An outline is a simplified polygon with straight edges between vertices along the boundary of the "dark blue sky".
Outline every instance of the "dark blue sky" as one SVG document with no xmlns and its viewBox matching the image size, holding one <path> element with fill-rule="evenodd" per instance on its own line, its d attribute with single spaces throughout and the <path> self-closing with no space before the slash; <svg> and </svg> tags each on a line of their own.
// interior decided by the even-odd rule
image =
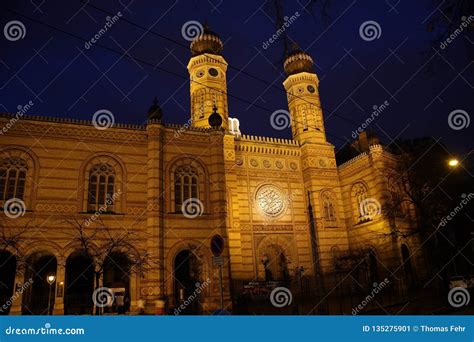
<svg viewBox="0 0 474 342">
<path fill-rule="evenodd" d="M 271 128 L 269 117 L 274 110 L 287 109 L 286 96 L 281 85 L 284 78 L 282 65 L 283 43 L 279 41 L 262 50 L 262 45 L 276 30 L 270 6 L 263 1 L 139 1 L 121 0 L 117 1 L 90 1 L 95 5 L 114 13 L 121 11 L 124 18 L 173 39 L 180 44 L 158 38 L 120 19 L 98 42 L 120 52 L 129 48 L 129 54 L 181 76 L 181 78 L 136 62 L 96 46 L 85 51 L 84 42 L 5 10 L 0 9 L 0 25 L 2 29 L 11 20 L 20 20 L 26 28 L 26 37 L 17 41 L 8 41 L 2 33 L 0 37 L 0 111 L 15 112 L 17 107 L 32 100 L 35 104 L 28 114 L 77 118 L 90 120 L 95 111 L 104 108 L 113 112 L 116 122 L 144 123 L 151 100 L 156 95 L 162 105 L 165 122 L 184 123 L 189 117 L 189 84 L 186 66 L 190 56 L 187 42 L 181 35 L 182 25 L 191 20 L 206 21 L 225 43 L 224 55 L 229 64 L 266 81 L 260 82 L 234 69 L 228 71 L 228 92 L 255 105 L 229 97 L 230 116 L 239 118 L 243 134 L 290 137 L 290 130 L 278 131 Z M 396 137 L 416 137 L 428 135 L 439 137 L 455 152 L 463 153 L 472 148 L 474 122 L 467 128 L 453 131 L 448 124 L 448 115 L 454 110 L 461 109 L 474 116 L 474 64 L 472 60 L 472 32 L 463 33 L 444 49 L 432 49 L 430 42 L 434 35 L 427 30 L 428 19 L 437 13 L 431 0 L 420 1 L 406 0 L 396 1 L 342 0 L 334 1 L 328 12 L 332 19 L 325 24 L 318 6 L 304 10 L 305 0 L 283 1 L 285 14 L 291 17 L 297 10 L 301 16 L 288 28 L 289 36 L 313 57 L 320 80 L 320 92 L 330 141 L 339 148 L 370 114 L 373 106 L 389 101 L 389 106 L 370 125 L 386 143 Z M 2 0 L 2 5 L 73 34 L 90 39 L 105 25 L 107 15 L 78 1 Z M 360 25 L 368 20 L 377 22 L 381 29 L 381 37 L 372 41 L 364 41 L 359 34 Z"/>
</svg>

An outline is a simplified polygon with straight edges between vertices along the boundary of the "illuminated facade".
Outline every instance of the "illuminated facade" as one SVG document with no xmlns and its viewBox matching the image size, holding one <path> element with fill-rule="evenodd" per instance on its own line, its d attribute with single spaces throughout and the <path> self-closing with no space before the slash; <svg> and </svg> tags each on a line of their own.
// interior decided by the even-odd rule
<svg viewBox="0 0 474 342">
<path fill-rule="evenodd" d="M 192 296 L 199 282 L 202 286 L 196 300 L 189 300 L 188 306 L 191 313 L 209 313 L 220 307 L 219 284 L 219 268 L 214 265 L 210 245 L 211 237 L 218 233 L 224 238 L 223 295 L 226 309 L 235 309 L 242 300 L 245 289 L 252 281 L 284 283 L 298 297 L 302 279 L 307 280 L 304 292 L 326 300 L 326 311 L 335 312 L 327 303 L 342 285 L 347 286 L 344 271 L 363 286 L 400 273 L 399 291 L 403 292 L 415 282 L 422 260 L 415 235 L 393 238 L 393 226 L 399 231 L 409 231 L 413 208 L 402 208 L 404 218 L 387 219 L 381 210 L 396 190 L 390 188 L 390 171 L 397 159 L 380 145 L 367 143 L 359 155 L 341 165 L 336 165 L 334 146 L 327 141 L 318 89 L 319 82 L 310 56 L 297 49 L 286 58 L 284 66 L 287 77 L 283 84 L 287 92 L 293 139 L 289 140 L 240 134 L 237 120 L 229 118 L 226 88 L 227 63 L 222 54 L 222 43 L 217 35 L 207 31 L 192 43 L 192 56 L 188 65 L 190 75 L 191 125 L 180 126 L 161 123 L 162 114 L 157 102 L 150 109 L 145 126 L 119 125 L 99 131 L 89 122 L 39 117 L 23 117 L 0 137 L 0 199 L 4 205 L 9 199 L 20 198 L 27 211 L 15 218 L 8 217 L 6 208 L 1 218 L 4 236 L 30 226 L 14 246 L 1 246 L 3 266 L 0 276 L 5 288 L 2 299 L 8 299 L 32 278 L 32 283 L 12 299 L 8 312 L 12 314 L 35 314 L 48 312 L 47 285 L 42 280 L 49 272 L 56 275 L 50 309 L 54 314 L 90 313 L 93 271 L 78 242 L 65 233 L 73 229 L 64 218 L 76 217 L 92 229 L 101 222 L 114 234 L 133 229 L 140 238 L 125 252 L 118 247 L 100 279 L 100 285 L 112 288 L 125 288 L 130 300 L 130 312 L 136 311 L 140 298 L 145 301 L 145 312 L 154 313 L 164 300 L 169 308 L 175 308 Z M 136 253 L 157 262 L 144 274 L 134 273 L 119 263 Z M 355 274 L 350 259 L 359 253 L 364 255 Z M 0 122 L 3 127 L 12 119 L 12 115 L 2 115 Z M 19 267 L 21 258 L 27 267 Z"/>
</svg>

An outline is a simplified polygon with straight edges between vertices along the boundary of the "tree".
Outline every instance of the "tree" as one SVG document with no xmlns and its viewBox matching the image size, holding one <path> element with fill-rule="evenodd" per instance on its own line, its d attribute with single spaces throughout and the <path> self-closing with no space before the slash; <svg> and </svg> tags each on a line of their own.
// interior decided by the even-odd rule
<svg viewBox="0 0 474 342">
<path fill-rule="evenodd" d="M 160 263 L 151 259 L 149 253 L 144 250 L 139 250 L 134 246 L 139 246 L 146 237 L 141 236 L 138 231 L 131 229 L 113 229 L 109 227 L 99 218 L 92 223 L 83 220 L 79 217 L 65 218 L 65 222 L 72 227 L 72 231 L 65 232 L 71 239 L 71 244 L 78 245 L 78 249 L 91 261 L 94 271 L 94 277 L 95 289 L 100 288 L 100 280 L 104 275 L 108 260 L 113 253 L 120 252 L 127 256 L 127 264 L 125 266 L 129 272 L 142 276 L 147 272 L 157 267 Z M 100 309 L 94 302 L 96 315 L 100 315 Z"/>
<path fill-rule="evenodd" d="M 428 32 L 432 32 L 434 35 L 433 44 L 438 45 L 441 41 L 445 39 L 459 28 L 463 21 L 467 20 L 470 16 L 474 14 L 474 2 L 467 0 L 446 0 L 442 1 L 438 0 L 431 0 L 433 7 L 437 9 L 431 13 L 432 14 L 426 22 L 427 26 L 426 28 Z M 467 32 L 474 32 L 474 21 L 467 26 Z"/>
<path fill-rule="evenodd" d="M 9 252 L 13 251 L 13 254 L 16 260 L 16 273 L 20 275 L 26 264 L 26 257 L 23 252 L 23 246 L 27 244 L 28 239 L 28 233 L 41 231 L 36 224 L 35 218 L 24 222 L 23 220 L 21 225 L 13 223 L 13 220 L 9 220 L 9 225 L 6 225 L 4 220 L 0 220 L 0 252 Z"/>
<path fill-rule="evenodd" d="M 392 151 L 397 155 L 398 161 L 389 177 L 399 196 L 388 195 L 385 201 L 384 214 L 388 216 L 392 223 L 392 230 L 390 234 L 396 238 L 416 234 L 420 234 L 426 253 L 429 257 L 432 268 L 432 275 L 439 274 L 447 282 L 450 270 L 446 266 L 451 262 L 459 247 L 450 237 L 454 227 L 444 224 L 444 219 L 457 205 L 462 192 L 468 192 L 472 187 L 446 166 L 450 156 L 445 147 L 433 138 L 420 138 L 422 139 L 396 141 L 391 147 Z M 409 220 L 414 219 L 414 229 L 408 231 L 399 229 L 394 219 L 400 216 L 400 209 L 402 209 L 404 219 Z M 408 208 L 413 208 L 415 215 L 411 217 Z"/>
<path fill-rule="evenodd" d="M 282 30 L 284 27 L 288 17 L 284 10 L 286 1 L 282 0 L 273 0 L 268 2 L 265 8 L 269 16 L 273 18 L 276 32 L 281 32 L 280 41 L 283 45 L 283 50 L 282 61 L 285 57 L 289 52 L 290 54 L 291 46 L 296 42 L 292 42 L 288 35 L 288 30 Z M 306 2 L 303 9 L 309 11 L 316 20 L 315 13 L 319 13 L 323 21 L 327 26 L 331 21 L 331 17 L 329 14 L 329 9 L 334 0 L 311 0 Z"/>
</svg>

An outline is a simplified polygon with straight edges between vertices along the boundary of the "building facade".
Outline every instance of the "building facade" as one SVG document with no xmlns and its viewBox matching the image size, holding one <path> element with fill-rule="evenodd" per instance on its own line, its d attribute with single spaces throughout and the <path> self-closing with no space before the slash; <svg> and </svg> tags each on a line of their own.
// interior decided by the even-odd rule
<svg viewBox="0 0 474 342">
<path fill-rule="evenodd" d="M 92 314 L 94 288 L 104 287 L 124 292 L 126 309 L 135 313 L 143 303 L 147 313 L 159 313 L 164 304 L 173 313 L 210 313 L 221 307 L 243 313 L 271 306 L 267 297 L 258 299 L 256 295 L 278 286 L 289 287 L 295 302 L 308 313 L 349 311 L 353 306 L 340 299 L 350 297 L 355 285 L 364 289 L 387 278 L 397 280 L 392 290 L 399 294 L 406 293 L 421 274 L 423 256 L 416 235 L 392 233 L 412 230 L 413 208 L 399 208 L 402 215 L 384 216 L 385 203 L 398 194 L 389 177 L 398 160 L 380 144 L 369 143 L 363 135 L 358 142 L 365 145 L 360 154 L 340 165 L 336 164 L 334 145 L 327 141 L 318 89 L 319 82 L 310 56 L 297 49 L 285 59 L 285 81 L 293 140 L 241 135 L 237 120 L 229 118 L 226 82 L 227 63 L 223 55 L 223 44 L 217 35 L 207 30 L 191 44 L 192 55 L 189 62 L 191 111 L 188 123 L 182 126 L 163 123 L 161 110 L 156 101 L 150 109 L 146 126 L 118 125 L 97 128 L 96 123 L 53 118 L 3 114 L 0 123 L 5 128 L 0 138 L 0 200 L 3 205 L 1 259 L 2 302 L 9 302 L 2 312 L 12 314 Z M 221 259 L 212 257 L 211 238 L 220 235 L 225 240 Z M 113 304 L 105 307 L 104 312 L 114 312 Z M 48 275 L 55 275 L 51 284 L 47 282 Z"/>
</svg>

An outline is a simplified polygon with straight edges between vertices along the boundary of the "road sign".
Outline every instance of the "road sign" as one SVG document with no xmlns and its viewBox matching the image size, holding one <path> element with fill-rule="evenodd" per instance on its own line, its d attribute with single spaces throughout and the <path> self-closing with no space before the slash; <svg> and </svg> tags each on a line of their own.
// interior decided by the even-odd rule
<svg viewBox="0 0 474 342">
<path fill-rule="evenodd" d="M 210 247 L 213 254 L 213 255 L 217 257 L 221 255 L 224 249 L 224 238 L 218 234 L 217 234 L 212 237 Z"/>
<path fill-rule="evenodd" d="M 224 263 L 224 257 L 222 256 L 214 256 L 212 259 L 213 266 L 222 266 Z"/>
</svg>

